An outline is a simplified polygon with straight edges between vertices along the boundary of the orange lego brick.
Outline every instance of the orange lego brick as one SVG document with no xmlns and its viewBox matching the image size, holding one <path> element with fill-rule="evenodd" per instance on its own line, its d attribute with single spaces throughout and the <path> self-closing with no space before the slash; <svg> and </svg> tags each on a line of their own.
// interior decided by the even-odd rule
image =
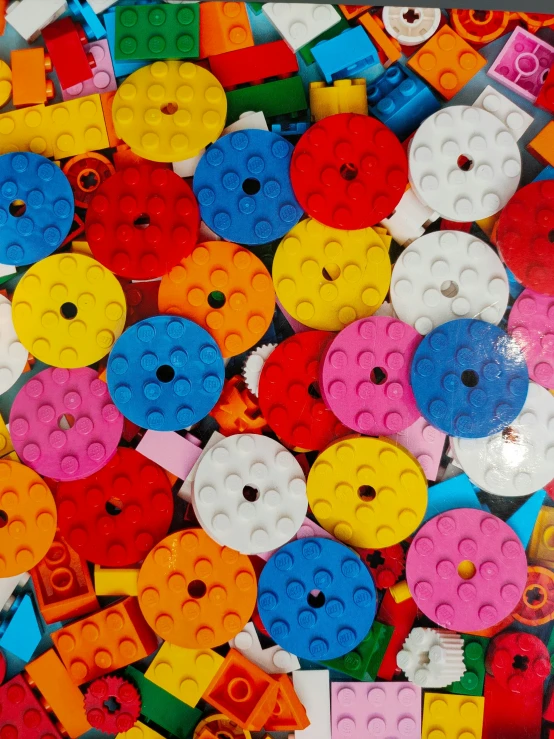
<svg viewBox="0 0 554 739">
<path fill-rule="evenodd" d="M 234 649 L 230 649 L 223 664 L 204 693 L 203 698 L 214 707 L 222 712 L 244 729 L 255 731 L 261 730 L 269 718 L 276 703 L 280 684 Z"/>
<path fill-rule="evenodd" d="M 235 50 L 253 46 L 254 42 L 245 3 L 241 2 L 210 2 L 208 3 L 200 3 L 200 58 L 204 58 Z"/>
<path fill-rule="evenodd" d="M 242 377 L 237 375 L 225 381 L 223 390 L 219 399 L 210 414 L 219 424 L 219 431 L 226 436 L 238 433 L 260 433 L 267 428 L 267 424 L 261 413 L 257 399 L 248 389 Z"/>
<path fill-rule="evenodd" d="M 77 617 L 98 610 L 99 606 L 90 575 L 86 562 L 66 543 L 58 530 L 53 542 L 45 556 L 30 572 L 33 582 L 40 610 L 45 622 L 49 624 L 59 621 Z"/>
<path fill-rule="evenodd" d="M 550 121 L 527 145 L 527 150 L 539 161 L 545 165 L 550 165 L 554 166 L 554 121 Z"/>
<path fill-rule="evenodd" d="M 402 56 L 402 52 L 399 44 L 390 38 L 376 20 L 370 13 L 365 13 L 356 20 L 365 30 L 375 44 L 383 53 L 386 58 L 385 67 L 399 60 Z"/>
<path fill-rule="evenodd" d="M 109 146 L 115 148 L 124 144 L 123 140 L 118 137 L 113 123 L 112 112 L 114 98 L 118 91 L 110 91 L 112 92 L 100 93 L 100 99 L 108 138 Z"/>
<path fill-rule="evenodd" d="M 46 79 L 46 73 L 52 71 L 52 64 L 51 60 L 42 47 L 11 50 L 12 87 L 13 85 L 12 97 L 14 106 L 18 107 L 45 103 L 56 96 L 53 81 Z"/>
<path fill-rule="evenodd" d="M 6 22 L 5 18 L 7 7 L 8 0 L 0 0 L 0 36 L 4 34 Z"/>
<path fill-rule="evenodd" d="M 299 699 L 294 689 L 291 679 L 285 674 L 281 674 L 275 678 L 279 685 L 279 691 L 276 702 L 271 715 L 264 724 L 264 728 L 269 731 L 295 731 L 304 729 L 308 727 L 310 723 L 303 705 Z"/>
<path fill-rule="evenodd" d="M 60 629 L 52 634 L 54 644 L 74 683 L 79 685 L 126 666 L 152 653 L 158 646 L 157 638 L 143 617 L 137 599 L 132 596 L 118 603 Z"/>
<path fill-rule="evenodd" d="M 31 662 L 26 667 L 26 678 L 30 686 L 38 690 L 71 739 L 75 739 L 91 729 L 86 717 L 82 693 L 72 681 L 68 672 L 53 649 L 49 650 Z"/>
<path fill-rule="evenodd" d="M 350 20 L 359 16 L 369 10 L 373 6 L 355 5 L 349 5 L 339 4 L 339 8 L 346 20 Z"/>
<path fill-rule="evenodd" d="M 450 9 L 450 19 L 455 31 L 475 48 L 479 48 L 499 38 L 514 29 L 518 23 L 517 14 L 503 11 L 491 11 L 487 12 L 471 9 Z"/>
<path fill-rule="evenodd" d="M 476 51 L 452 29 L 448 25 L 444 25 L 441 29 L 424 44 L 408 61 L 408 66 L 424 79 L 446 99 L 450 100 L 486 63 L 486 59 Z"/>
</svg>

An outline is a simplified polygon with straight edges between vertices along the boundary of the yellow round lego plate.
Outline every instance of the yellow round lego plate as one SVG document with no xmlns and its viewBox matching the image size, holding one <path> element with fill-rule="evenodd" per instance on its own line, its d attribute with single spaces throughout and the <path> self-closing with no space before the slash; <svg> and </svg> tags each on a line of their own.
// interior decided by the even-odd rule
<svg viewBox="0 0 554 739">
<path fill-rule="evenodd" d="M 73 254 L 58 254 L 43 259 L 30 268 L 17 286 L 12 301 L 13 321 L 16 332 L 25 348 L 41 361 L 53 366 L 63 368 L 75 368 L 89 365 L 100 360 L 108 353 L 123 330 L 126 316 L 126 302 L 122 288 L 115 276 L 95 260 L 85 255 Z"/>
<path fill-rule="evenodd" d="M 310 471 L 307 482 L 307 493 L 311 509 L 321 526 L 341 541 L 351 546 L 363 548 L 382 548 L 398 543 L 413 533 L 422 521 L 427 505 L 427 482 L 423 471 L 416 460 L 402 447 L 381 438 L 361 437 L 348 437 L 332 444 L 320 454 Z"/>
<path fill-rule="evenodd" d="M 217 139 L 223 130 L 227 111 L 227 100 L 222 86 L 210 72 L 190 62 L 170 61 L 158 61 L 131 74 L 119 88 L 114 98 L 112 115 L 117 135 L 136 153 L 152 161 L 161 162 L 175 162 L 196 156 L 203 148 Z"/>
<path fill-rule="evenodd" d="M 391 265 L 387 246 L 377 232 L 372 228 L 349 231 L 325 226 L 312 218 L 308 218 L 291 229 L 278 246 L 273 263 L 273 279 L 277 295 L 283 306 L 296 320 L 314 329 L 338 331 L 358 319 L 372 315 L 382 303 L 388 291 L 391 277 Z"/>
<path fill-rule="evenodd" d="M 11 70 L 7 63 L 1 60 L 0 61 L 0 107 L 4 106 L 10 99 L 12 92 L 12 75 Z"/>
</svg>

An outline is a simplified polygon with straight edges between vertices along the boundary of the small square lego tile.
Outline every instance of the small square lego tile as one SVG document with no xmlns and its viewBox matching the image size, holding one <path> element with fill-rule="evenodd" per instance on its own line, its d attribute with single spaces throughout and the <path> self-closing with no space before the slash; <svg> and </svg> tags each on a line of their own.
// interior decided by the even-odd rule
<svg viewBox="0 0 554 739">
<path fill-rule="evenodd" d="M 264 3 L 263 12 L 290 47 L 295 52 L 340 21 L 341 17 L 335 8 L 329 4 L 295 3 Z"/>
<path fill-rule="evenodd" d="M 116 7 L 114 56 L 116 60 L 130 61 L 128 60 L 191 59 L 198 58 L 199 50 L 199 11 L 197 3 L 192 3 L 171 5 L 159 3 L 159 4 Z"/>
<path fill-rule="evenodd" d="M 484 698 L 466 696 L 430 693 L 426 693 L 424 697 L 423 721 L 421 739 L 467 739 L 481 739 L 483 722 L 484 706 Z"/>
<path fill-rule="evenodd" d="M 441 29 L 424 44 L 408 61 L 408 67 L 416 72 L 446 99 L 450 101 L 486 63 L 486 59 L 476 51 L 452 29 L 448 25 L 444 25 Z"/>
<path fill-rule="evenodd" d="M 512 134 L 515 140 L 519 140 L 535 119 L 507 97 L 489 85 L 488 85 L 474 102 L 472 107 L 478 107 L 491 113 L 501 120 Z"/>
<path fill-rule="evenodd" d="M 527 149 L 541 164 L 554 166 L 554 121 L 550 121 L 527 145 Z"/>
<path fill-rule="evenodd" d="M 96 62 L 96 67 L 92 70 L 93 74 L 92 79 L 81 82 L 67 89 L 62 89 L 62 96 L 64 101 L 97 93 L 100 94 L 117 91 L 117 84 L 109 47 L 108 40 L 102 39 L 85 45 L 85 52 L 92 54 Z"/>
</svg>

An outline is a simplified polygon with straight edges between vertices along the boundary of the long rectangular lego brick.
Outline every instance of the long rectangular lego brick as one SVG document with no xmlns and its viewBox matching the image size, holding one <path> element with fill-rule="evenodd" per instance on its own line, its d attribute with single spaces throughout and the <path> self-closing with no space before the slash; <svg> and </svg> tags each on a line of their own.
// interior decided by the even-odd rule
<svg viewBox="0 0 554 739">
<path fill-rule="evenodd" d="M 301 77 L 295 76 L 281 80 L 277 80 L 254 86 L 242 88 L 227 92 L 227 99 L 228 104 L 227 119 L 228 124 L 238 120 L 241 114 L 251 110 L 263 112 L 267 118 L 296 113 L 306 110 L 308 106 Z"/>
<path fill-rule="evenodd" d="M 283 40 L 250 47 L 217 55 L 209 58 L 210 67 L 212 72 L 220 82 L 225 89 L 230 89 L 239 85 L 260 83 L 269 78 L 274 77 L 287 76 L 298 71 L 298 63 L 294 54 Z"/>
<path fill-rule="evenodd" d="M 298 670 L 293 673 L 293 683 L 294 689 L 299 699 L 305 708 L 310 724 L 307 728 L 295 732 L 295 739 L 331 739 L 331 711 L 329 670 Z"/>
<path fill-rule="evenodd" d="M 109 147 L 107 130 L 99 94 L 94 94 L 48 106 L 50 134 L 52 138 L 53 154 L 56 158 L 63 158 L 75 156 L 90 151 L 97 151 Z"/>
</svg>

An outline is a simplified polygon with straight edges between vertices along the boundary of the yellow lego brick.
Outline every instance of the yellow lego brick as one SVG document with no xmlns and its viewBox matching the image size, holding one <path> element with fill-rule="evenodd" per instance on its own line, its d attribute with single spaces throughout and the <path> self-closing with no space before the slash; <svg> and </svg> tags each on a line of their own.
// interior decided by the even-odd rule
<svg viewBox="0 0 554 739">
<path fill-rule="evenodd" d="M 92 257 L 93 256 L 88 243 L 89 242 L 76 240 L 72 242 L 70 250 L 73 253 L 83 254 L 87 256 Z"/>
<path fill-rule="evenodd" d="M 316 122 L 328 116 L 340 113 L 356 113 L 368 116 L 367 86 L 366 79 L 347 79 L 335 80 L 333 84 L 328 86 L 322 81 L 310 82 L 309 90 L 310 106 L 312 121 Z"/>
<path fill-rule="evenodd" d="M 393 598 L 396 603 L 401 603 L 408 599 L 412 597 L 406 581 L 405 580 L 397 583 L 389 588 L 391 594 Z"/>
<path fill-rule="evenodd" d="M 116 735 L 116 739 L 164 739 L 164 737 L 158 732 L 139 721 L 137 721 L 132 728 L 125 732 L 121 732 Z"/>
<path fill-rule="evenodd" d="M 3 417 L 0 414 L 0 458 L 2 458 L 15 453 L 11 440 L 10 434 L 4 421 Z M 15 461 L 19 461 L 16 454 Z"/>
<path fill-rule="evenodd" d="M 209 649 L 186 649 L 165 641 L 145 674 L 147 678 L 191 707 L 195 707 L 224 660 L 220 655 Z"/>
<path fill-rule="evenodd" d="M 477 220 L 476 222 L 479 227 L 486 235 L 490 239 L 492 235 L 495 225 L 500 217 L 500 213 L 498 213 L 493 215 L 486 218 Z"/>
<path fill-rule="evenodd" d="M 426 693 L 424 697 L 424 705 L 422 729 L 422 739 L 481 739 L 484 709 L 484 698 L 468 696 Z"/>
<path fill-rule="evenodd" d="M 102 596 L 116 596 L 121 595 L 138 596 L 138 568 L 108 568 L 95 565 L 94 570 L 94 586 L 96 594 Z"/>
<path fill-rule="evenodd" d="M 55 157 L 65 158 L 91 151 L 95 151 L 109 147 L 109 141 L 100 96 L 96 94 L 49 106 L 51 133 Z"/>
<path fill-rule="evenodd" d="M 543 506 L 540 510 L 535 524 L 527 550 L 529 563 L 541 565 L 551 569 L 554 567 L 554 507 Z"/>
<path fill-rule="evenodd" d="M 54 152 L 50 130 L 50 109 L 43 105 L 37 105 L 0 114 L 0 154 L 17 151 L 31 152 L 52 158 Z"/>
</svg>

